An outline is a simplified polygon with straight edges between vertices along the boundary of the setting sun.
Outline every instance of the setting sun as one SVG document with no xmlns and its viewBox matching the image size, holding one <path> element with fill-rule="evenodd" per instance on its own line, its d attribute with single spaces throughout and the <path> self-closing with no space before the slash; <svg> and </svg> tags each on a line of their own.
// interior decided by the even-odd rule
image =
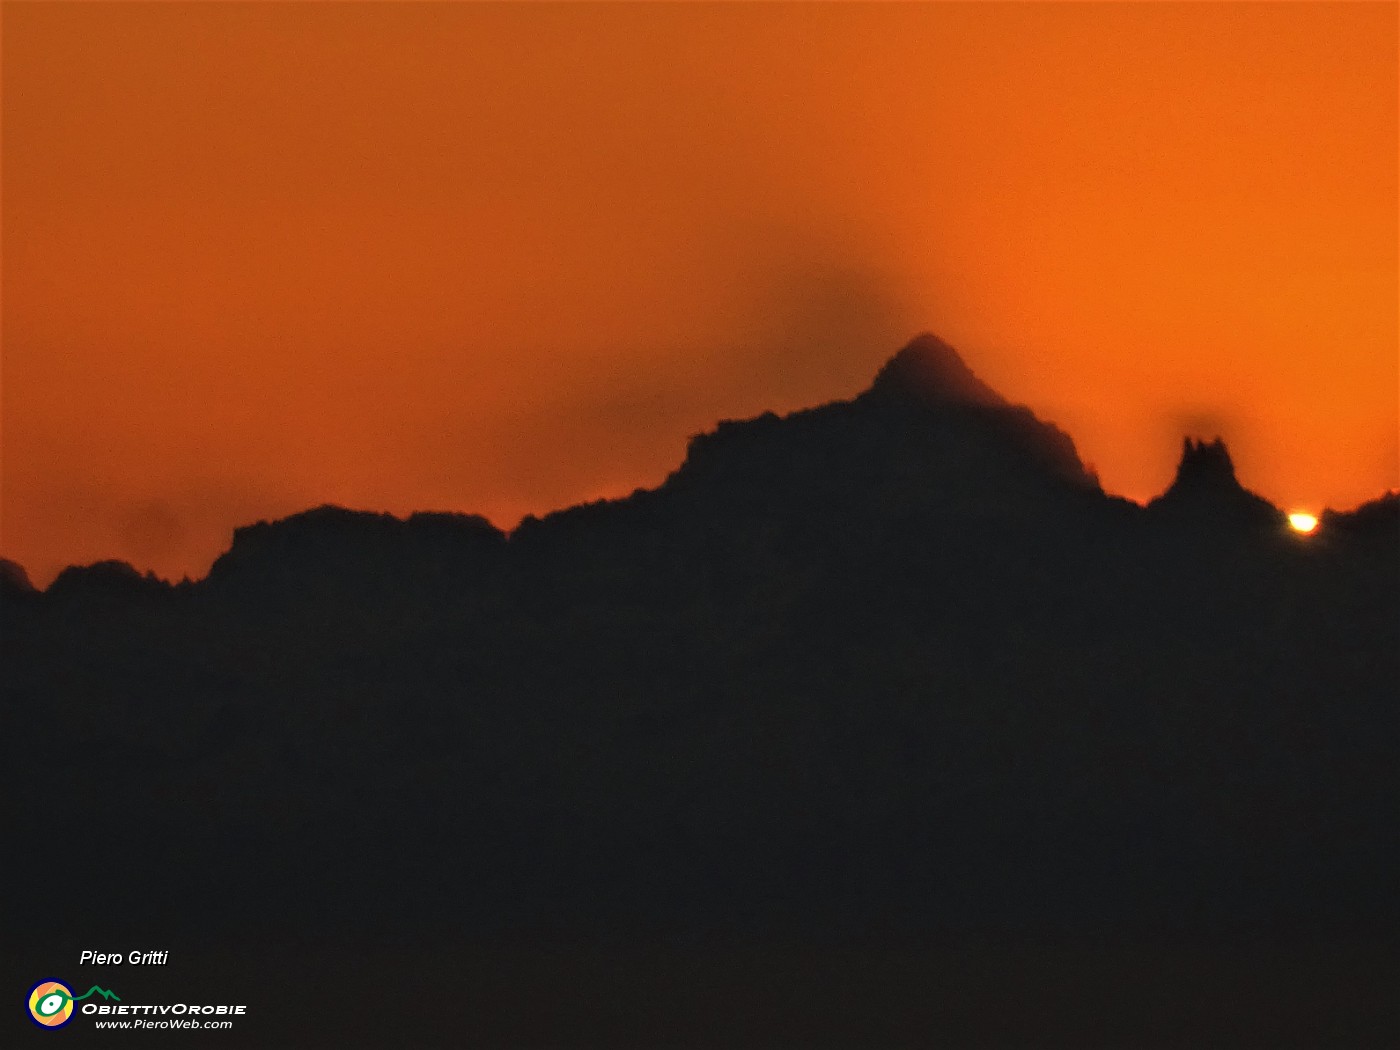
<svg viewBox="0 0 1400 1050">
<path fill-rule="evenodd" d="M 1289 525 L 1298 533 L 1309 534 L 1315 531 L 1318 525 L 1318 520 L 1316 516 L 1305 512 L 1295 512 L 1288 515 Z"/>
</svg>

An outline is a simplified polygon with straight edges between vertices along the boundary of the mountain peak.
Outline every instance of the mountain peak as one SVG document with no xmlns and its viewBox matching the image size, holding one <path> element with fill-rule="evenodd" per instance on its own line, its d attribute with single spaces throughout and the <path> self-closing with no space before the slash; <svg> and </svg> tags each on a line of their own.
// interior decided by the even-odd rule
<svg viewBox="0 0 1400 1050">
<path fill-rule="evenodd" d="M 35 593 L 35 589 L 23 567 L 19 564 L 4 558 L 0 556 L 0 594 L 13 596 L 26 595 Z"/>
<path fill-rule="evenodd" d="M 924 333 L 913 339 L 880 369 L 868 393 L 876 398 L 923 403 L 950 403 L 1001 407 L 1007 404 L 1005 399 L 976 376 L 953 347 L 931 333 Z"/>
<path fill-rule="evenodd" d="M 1152 502 L 1148 507 L 1194 518 L 1233 519 L 1261 527 L 1275 527 L 1282 522 L 1283 514 L 1266 500 L 1243 487 L 1238 481 L 1230 454 L 1222 438 L 1217 437 L 1209 441 L 1189 437 L 1184 438 L 1182 454 L 1173 483 L 1164 494 Z"/>
<path fill-rule="evenodd" d="M 1178 466 L 1176 476 L 1169 491 L 1202 491 L 1212 489 L 1223 491 L 1241 488 L 1237 479 L 1230 454 L 1222 438 L 1218 437 L 1211 441 L 1196 440 L 1188 436 L 1184 439 L 1182 456 Z"/>
</svg>

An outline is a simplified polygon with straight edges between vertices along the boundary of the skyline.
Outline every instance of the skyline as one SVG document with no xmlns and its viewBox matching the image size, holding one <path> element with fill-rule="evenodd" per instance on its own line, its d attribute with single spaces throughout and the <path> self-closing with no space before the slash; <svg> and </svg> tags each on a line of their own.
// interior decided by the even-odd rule
<svg viewBox="0 0 1400 1050">
<path fill-rule="evenodd" d="M 1214 522 L 1225 536 L 1239 529 L 1241 506 L 1249 508 L 1253 528 L 1265 534 L 1291 531 L 1305 540 L 1323 526 L 1323 518 L 1332 513 L 1343 537 L 1355 529 L 1357 520 L 1373 522 L 1400 493 L 1392 488 L 1355 508 L 1323 508 L 1317 514 L 1277 507 L 1255 493 L 1237 477 L 1228 447 L 1222 438 L 1185 437 L 1170 486 L 1138 505 L 1104 489 L 1091 464 L 1083 463 L 1070 435 L 982 383 L 954 348 L 931 333 L 921 333 L 889 359 L 863 390 L 852 396 L 778 415 L 771 412 L 741 420 L 722 420 L 688 440 L 685 455 L 660 483 L 617 496 L 584 501 L 537 515 L 529 514 L 507 528 L 469 511 L 418 510 L 404 515 L 328 504 L 305 507 L 278 519 L 239 523 L 207 572 L 194 579 L 159 578 L 160 587 L 210 584 L 251 535 L 317 522 L 378 521 L 391 529 L 434 522 L 465 530 L 456 541 L 488 535 L 504 541 L 574 514 L 621 508 L 658 497 L 695 469 L 696 456 L 741 428 L 794 425 L 804 418 L 876 402 L 918 405 L 923 412 L 949 410 L 956 419 L 970 411 L 1004 412 L 1040 431 L 1041 452 L 1049 455 L 1039 466 L 1042 481 L 1052 480 L 1084 495 L 1094 493 L 1103 508 L 1134 506 L 1148 517 L 1170 505 L 1180 509 L 1182 497 L 1194 508 L 1187 517 Z M 106 559 L 89 565 L 71 565 L 58 574 L 70 583 L 96 571 L 98 578 L 111 578 L 111 567 L 130 563 Z M 960 510 L 960 496 L 942 492 L 937 472 L 929 474 L 924 498 L 937 491 L 951 515 Z M 0 557 L 20 593 L 35 593 L 23 566 Z M 1002 493 L 1001 512 L 1025 519 L 1027 508 L 1018 504 L 1013 484 Z M 976 461 L 979 451 L 975 444 L 963 448 L 963 471 Z M 148 572 L 131 578 L 129 566 L 116 573 L 129 583 Z M 1008 482 L 1011 478 L 984 477 L 983 483 Z M 800 457 L 788 466 L 800 474 L 803 469 Z M 56 581 L 39 581 L 40 592 Z M 945 461 L 939 467 L 958 469 L 958 465 Z"/>
<path fill-rule="evenodd" d="M 717 422 L 852 397 L 917 330 L 937 330 L 993 388 L 1067 430 L 1108 491 L 1143 503 L 1169 485 L 1183 435 L 1226 438 L 1244 484 L 1288 511 L 1347 510 L 1400 484 L 1396 324 L 1396 9 L 1389 5 L 1225 6 L 666 7 L 387 5 L 6 5 L 4 13 L 4 482 L 0 550 L 45 583 L 64 565 L 117 557 L 167 577 L 202 576 L 236 526 L 328 503 L 379 511 L 450 510 L 483 514 L 507 529 L 523 516 L 656 485 L 681 461 L 687 437 Z"/>
</svg>

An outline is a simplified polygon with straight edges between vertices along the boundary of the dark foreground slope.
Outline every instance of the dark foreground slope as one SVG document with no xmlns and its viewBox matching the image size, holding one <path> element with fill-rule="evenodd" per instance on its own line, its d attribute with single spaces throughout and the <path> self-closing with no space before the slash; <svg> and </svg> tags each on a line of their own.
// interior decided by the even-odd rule
<svg viewBox="0 0 1400 1050">
<path fill-rule="evenodd" d="M 1397 705 L 1400 676 L 1400 507 L 1392 496 L 1295 537 L 1277 510 L 1239 486 L 1223 445 L 1187 443 L 1177 484 L 1146 509 L 1104 495 L 1064 434 L 985 388 L 945 345 L 927 336 L 900 353 L 861 397 L 788 416 L 727 423 L 693 441 L 684 464 L 658 489 L 525 522 L 510 538 L 468 515 L 393 517 L 328 508 L 242 529 L 206 580 L 173 588 L 115 563 L 68 571 L 43 594 L 4 572 L 4 795 L 17 801 L 6 926 L 42 970 L 87 947 L 167 947 L 254 988 L 264 1018 L 247 1045 L 343 1041 L 350 1029 L 387 1044 L 1016 1045 L 1383 1045 L 1389 1040 L 1400 878 Z M 317 1006 L 312 1024 L 277 989 L 303 967 L 315 973 L 296 993 Z M 406 1018 L 397 1003 L 419 991 L 439 1006 Z"/>
</svg>

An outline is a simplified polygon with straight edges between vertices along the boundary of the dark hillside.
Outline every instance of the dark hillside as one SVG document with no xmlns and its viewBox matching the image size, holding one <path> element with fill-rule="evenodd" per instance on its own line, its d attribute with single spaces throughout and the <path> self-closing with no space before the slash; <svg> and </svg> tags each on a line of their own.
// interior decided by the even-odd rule
<svg viewBox="0 0 1400 1050">
<path fill-rule="evenodd" d="M 149 942 L 297 952 L 398 950 L 475 958 L 495 944 L 754 944 L 819 962 L 834 944 L 889 959 L 947 944 L 1185 945 L 1186 958 L 1215 959 L 1218 944 L 1284 944 L 1283 957 L 1389 950 L 1400 927 L 1400 725 L 1400 523 L 1393 494 L 1350 514 L 1328 513 L 1313 537 L 1291 534 L 1281 512 L 1240 485 L 1223 444 L 1187 441 L 1177 481 L 1146 509 L 1104 494 L 1063 432 L 987 389 L 940 340 L 920 337 L 852 401 L 717 426 L 659 488 L 526 521 L 509 538 L 478 517 L 435 513 L 400 519 L 327 507 L 241 529 L 206 580 L 174 587 L 112 562 L 68 571 L 38 594 L 16 566 L 3 566 L 5 796 L 12 801 L 12 898 L 5 924 L 25 943 Z M 833 1039 L 936 1045 L 939 1012 L 903 1014 L 909 1029 L 869 1029 L 889 991 L 855 995 L 829 1019 Z M 1298 1014 L 1282 1034 L 1333 1031 L 1362 1046 L 1384 1028 L 1369 1001 Z M 1298 998 L 1297 985 L 1264 976 L 1234 1033 L 1283 1046 L 1262 1015 Z M 967 1043 L 1057 1039 L 1057 1027 L 996 1028 L 995 981 L 982 1013 L 959 1015 Z M 734 1018 L 720 1042 L 802 1040 Z M 1100 1037 L 1064 1015 L 1065 1039 L 1088 1046 Z M 1219 1035 L 1210 1012 L 1181 1043 Z M 626 1026 L 599 1041 L 656 1042 Z M 682 1023 L 658 1005 L 658 1040 Z M 571 1041 L 566 1018 L 536 1041 Z"/>
</svg>

